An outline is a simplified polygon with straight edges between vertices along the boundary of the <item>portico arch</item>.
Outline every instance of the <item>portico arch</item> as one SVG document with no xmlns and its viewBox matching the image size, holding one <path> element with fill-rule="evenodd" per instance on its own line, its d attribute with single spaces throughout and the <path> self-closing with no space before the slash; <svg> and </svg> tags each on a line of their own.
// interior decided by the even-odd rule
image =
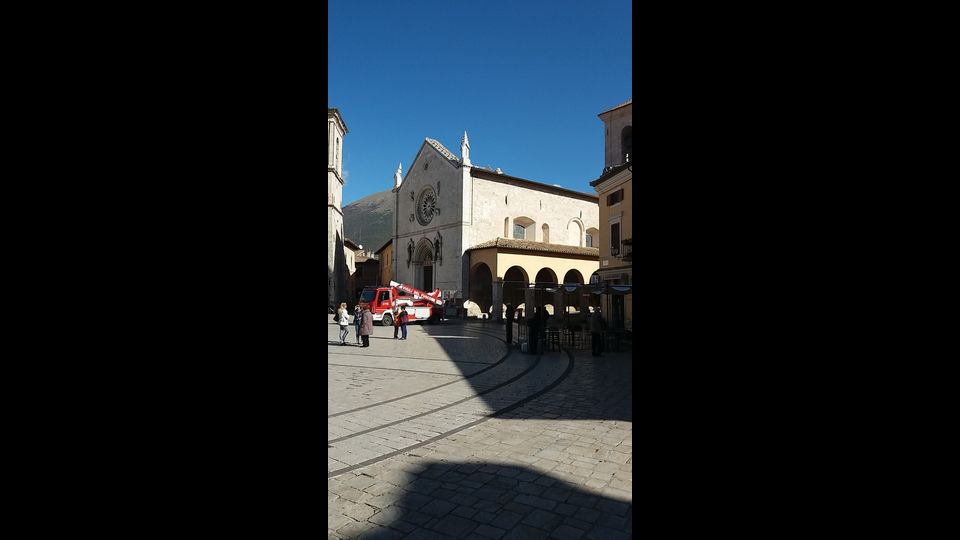
<svg viewBox="0 0 960 540">
<path fill-rule="evenodd" d="M 536 275 L 535 282 L 538 287 L 545 286 L 558 283 L 556 274 L 553 270 L 548 267 L 543 267 L 545 268 L 540 269 Z"/>
<path fill-rule="evenodd" d="M 564 306 L 574 308 L 575 311 L 579 311 L 582 304 L 581 300 L 583 293 L 583 289 L 579 289 L 572 292 L 564 291 Z M 571 269 L 564 274 L 563 283 L 566 284 L 583 284 L 584 282 L 582 274 L 577 269 Z"/>
<path fill-rule="evenodd" d="M 470 294 L 469 299 L 478 305 L 482 313 L 488 313 L 493 303 L 493 291 L 492 293 L 493 280 L 492 273 L 488 265 L 484 263 L 479 263 L 470 271 Z"/>
<path fill-rule="evenodd" d="M 518 306 L 524 302 L 524 289 L 526 289 L 529 282 L 529 277 L 526 271 L 522 267 L 516 266 L 512 266 L 504 273 L 503 298 L 504 303 L 509 303 Z"/>
</svg>

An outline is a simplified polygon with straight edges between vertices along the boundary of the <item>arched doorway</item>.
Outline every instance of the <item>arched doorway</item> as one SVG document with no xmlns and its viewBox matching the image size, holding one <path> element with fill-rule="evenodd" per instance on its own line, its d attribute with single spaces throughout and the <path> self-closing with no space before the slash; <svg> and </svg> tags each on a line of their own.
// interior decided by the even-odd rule
<svg viewBox="0 0 960 540">
<path fill-rule="evenodd" d="M 414 287 L 427 292 L 433 291 L 435 282 L 433 252 L 433 243 L 429 240 L 424 238 L 419 241 L 413 256 L 414 272 Z"/>
<path fill-rule="evenodd" d="M 492 306 L 493 295 L 492 292 L 492 273 L 489 267 L 484 263 L 480 263 L 471 271 L 469 284 L 470 286 L 470 293 L 469 300 L 475 303 L 479 306 L 482 313 L 488 313 Z"/>
<path fill-rule="evenodd" d="M 564 306 L 566 306 L 568 311 L 572 308 L 573 311 L 580 311 L 580 306 L 588 303 L 580 301 L 585 291 L 582 288 L 571 292 L 564 291 Z M 577 269 L 571 269 L 564 275 L 563 284 L 583 284 L 584 282 L 582 275 Z"/>
</svg>

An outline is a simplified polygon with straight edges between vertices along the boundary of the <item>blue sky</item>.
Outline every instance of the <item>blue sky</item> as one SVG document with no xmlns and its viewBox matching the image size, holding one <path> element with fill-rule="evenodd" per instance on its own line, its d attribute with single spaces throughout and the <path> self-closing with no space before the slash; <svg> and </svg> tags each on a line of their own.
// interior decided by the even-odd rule
<svg viewBox="0 0 960 540">
<path fill-rule="evenodd" d="M 632 97 L 632 9 L 630 0 L 556 1 L 504 1 L 426 0 L 370 2 L 330 0 L 328 10 L 328 107 L 339 108 L 349 131 L 344 140 L 344 205 L 392 186 L 394 169 L 402 161 L 404 175 L 426 136 L 438 140 L 459 157 L 463 130 L 469 133 L 472 163 L 500 168 L 507 174 L 591 193 L 590 181 L 601 175 L 603 164 L 603 124 L 596 115 Z"/>
</svg>

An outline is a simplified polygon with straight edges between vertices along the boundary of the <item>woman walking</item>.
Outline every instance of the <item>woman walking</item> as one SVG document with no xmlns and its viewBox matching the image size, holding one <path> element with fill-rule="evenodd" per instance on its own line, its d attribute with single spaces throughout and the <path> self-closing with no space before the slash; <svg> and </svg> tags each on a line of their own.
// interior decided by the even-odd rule
<svg viewBox="0 0 960 540">
<path fill-rule="evenodd" d="M 338 317 L 340 345 L 342 346 L 346 344 L 345 340 L 348 335 L 348 326 L 349 324 L 346 303 L 342 302 L 338 310 Z"/>
<path fill-rule="evenodd" d="M 369 347 L 369 337 L 373 332 L 373 317 L 368 306 L 364 305 L 362 313 L 362 322 L 360 328 L 360 334 L 363 342 L 362 347 Z"/>
<path fill-rule="evenodd" d="M 361 340 L 360 331 L 362 320 L 362 312 L 360 304 L 356 304 L 354 311 L 354 321 L 353 321 L 355 328 L 356 344 L 359 345 L 361 344 Z"/>
</svg>

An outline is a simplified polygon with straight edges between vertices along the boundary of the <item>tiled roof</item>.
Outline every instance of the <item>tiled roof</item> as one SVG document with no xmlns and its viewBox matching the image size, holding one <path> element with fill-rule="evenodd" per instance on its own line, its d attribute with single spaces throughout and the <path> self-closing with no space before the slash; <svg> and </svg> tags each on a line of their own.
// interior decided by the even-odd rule
<svg viewBox="0 0 960 540">
<path fill-rule="evenodd" d="M 469 249 L 474 250 L 493 247 L 524 250 L 586 256 L 599 257 L 599 249 L 595 247 L 583 247 L 548 243 L 498 237 L 498 238 L 478 244 Z"/>
<path fill-rule="evenodd" d="M 424 138 L 428 143 L 435 148 L 450 161 L 459 166 L 460 160 L 451 152 L 438 141 L 430 138 Z"/>
<path fill-rule="evenodd" d="M 628 99 L 628 100 L 609 109 L 598 114 L 602 115 L 606 113 L 622 107 L 627 105 L 632 104 L 632 97 Z"/>
<path fill-rule="evenodd" d="M 598 196 L 594 193 L 584 193 L 555 185 L 526 179 L 506 174 L 502 172 L 498 173 L 473 167 L 471 170 L 471 176 L 482 178 L 486 178 L 508 183 L 523 184 L 550 192 L 558 192 L 568 196 L 572 195 L 582 199 L 598 201 Z"/>
<path fill-rule="evenodd" d="M 383 246 L 376 250 L 375 253 L 378 254 L 388 247 L 393 242 L 392 238 L 386 241 Z"/>
<path fill-rule="evenodd" d="M 590 182 L 590 185 L 595 187 L 604 181 L 618 174 L 625 169 L 633 164 L 632 162 L 625 162 L 605 170 L 599 178 Z"/>
</svg>

